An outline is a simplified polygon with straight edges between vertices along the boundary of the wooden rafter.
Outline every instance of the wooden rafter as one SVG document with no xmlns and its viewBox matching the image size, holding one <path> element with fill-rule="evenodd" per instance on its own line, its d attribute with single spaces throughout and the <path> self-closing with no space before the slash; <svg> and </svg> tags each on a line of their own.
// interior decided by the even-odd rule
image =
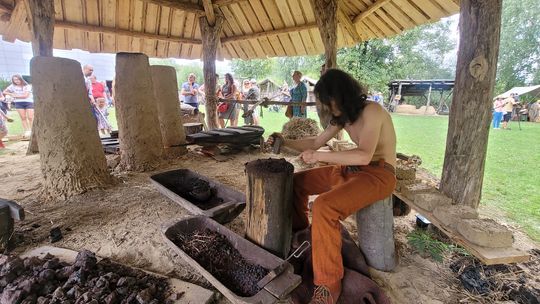
<svg viewBox="0 0 540 304">
<path fill-rule="evenodd" d="M 155 4 L 160 6 L 164 6 L 181 10 L 198 14 L 202 15 L 206 13 L 204 7 L 195 3 L 182 1 L 168 0 L 140 0 L 144 2 Z"/>
<path fill-rule="evenodd" d="M 361 13 L 353 19 L 353 24 L 356 24 L 361 21 L 367 17 L 386 4 L 392 1 L 393 0 L 379 0 L 367 8 L 364 12 Z"/>
<path fill-rule="evenodd" d="M 363 40 L 361 36 L 352 22 L 341 6 L 338 9 L 337 13 L 338 21 L 349 35 L 352 37 L 355 42 L 359 42 Z"/>
<path fill-rule="evenodd" d="M 195 39 L 180 37 L 170 36 L 133 31 L 108 27 L 89 25 L 71 22 L 63 21 L 56 21 L 55 26 L 59 28 L 77 30 L 85 31 L 90 32 L 121 35 L 137 38 L 152 39 L 170 42 L 190 44 L 202 44 L 201 39 Z"/>
<path fill-rule="evenodd" d="M 298 32 L 304 30 L 310 29 L 317 28 L 317 23 L 309 23 L 304 25 L 284 28 L 276 30 L 261 32 L 254 33 L 245 35 L 241 35 L 221 38 L 221 43 L 228 43 L 232 42 L 258 38 L 280 34 L 284 34 L 292 32 Z"/>
<path fill-rule="evenodd" d="M 206 17 L 210 26 L 214 26 L 216 20 L 214 8 L 212 2 L 212 0 L 204 0 L 202 1 Z"/>
<path fill-rule="evenodd" d="M 7 12 L 9 13 L 13 11 L 13 7 L 10 6 L 2 3 L 0 1 L 0 11 L 3 12 Z"/>
<path fill-rule="evenodd" d="M 240 2 L 248 1 L 246 0 L 215 0 L 214 3 L 215 5 L 220 6 L 224 6 Z"/>
<path fill-rule="evenodd" d="M 26 21 L 27 15 L 26 6 L 23 0 L 18 0 L 16 4 L 11 13 L 10 20 L 8 26 L 4 35 L 3 36 L 3 40 L 10 42 L 14 42 L 16 38 L 21 38 L 21 30 L 25 30 L 25 34 L 28 34 L 30 29 Z"/>
</svg>

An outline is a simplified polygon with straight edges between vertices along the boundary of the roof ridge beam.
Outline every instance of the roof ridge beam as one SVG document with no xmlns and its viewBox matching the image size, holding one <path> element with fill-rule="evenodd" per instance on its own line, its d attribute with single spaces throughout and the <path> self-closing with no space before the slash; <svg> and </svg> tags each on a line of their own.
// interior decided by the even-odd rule
<svg viewBox="0 0 540 304">
<path fill-rule="evenodd" d="M 378 0 L 370 6 L 363 12 L 356 16 L 353 20 L 353 24 L 357 24 L 358 23 L 367 17 L 386 4 L 392 1 L 393 0 Z"/>
<path fill-rule="evenodd" d="M 205 10 L 203 6 L 200 5 L 195 3 L 189 2 L 170 0 L 141 0 L 142 2 L 154 4 L 161 6 L 165 6 L 171 8 L 178 9 L 183 11 L 190 12 L 201 15 L 205 15 Z"/>
<path fill-rule="evenodd" d="M 285 34 L 291 32 L 295 32 L 304 30 L 309 29 L 317 28 L 317 24 L 315 22 L 309 23 L 303 25 L 292 27 L 288 27 L 280 29 L 269 31 L 258 32 L 250 34 L 226 37 L 222 37 L 221 40 L 222 43 L 227 43 L 244 40 L 250 39 L 254 39 L 258 38 L 281 34 Z"/>
</svg>

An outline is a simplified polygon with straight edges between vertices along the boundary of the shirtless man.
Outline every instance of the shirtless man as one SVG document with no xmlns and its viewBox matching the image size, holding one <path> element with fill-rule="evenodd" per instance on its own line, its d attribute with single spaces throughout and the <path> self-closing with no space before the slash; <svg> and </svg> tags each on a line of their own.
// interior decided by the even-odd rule
<svg viewBox="0 0 540 304">
<path fill-rule="evenodd" d="M 315 93 L 318 99 L 332 114 L 332 120 L 326 129 L 316 137 L 299 140 L 284 140 L 283 145 L 302 152 L 301 157 L 306 163 L 327 162 L 335 165 L 321 167 L 295 173 L 294 186 L 293 230 L 297 231 L 308 227 L 308 195 L 319 194 L 312 206 L 312 249 L 314 276 L 314 282 L 317 287 L 310 303 L 336 303 L 341 293 L 341 282 L 344 272 L 341 254 L 341 246 L 340 221 L 359 210 L 390 195 L 395 187 L 396 136 L 390 115 L 379 104 L 367 101 L 366 90 L 348 74 L 336 69 L 330 69 L 320 79 L 315 88 Z M 335 152 L 322 152 L 316 151 L 341 130 L 345 130 L 358 147 L 352 150 Z M 268 141 L 271 145 L 275 137 L 281 134 L 275 134 Z"/>
</svg>

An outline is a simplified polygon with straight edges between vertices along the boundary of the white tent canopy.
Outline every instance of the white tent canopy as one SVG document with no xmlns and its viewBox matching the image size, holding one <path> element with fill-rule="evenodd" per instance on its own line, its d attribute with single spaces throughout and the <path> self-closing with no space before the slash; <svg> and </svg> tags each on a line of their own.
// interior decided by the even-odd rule
<svg viewBox="0 0 540 304">
<path fill-rule="evenodd" d="M 537 86 L 519 87 L 515 87 L 506 92 L 503 93 L 495 97 L 498 98 L 505 98 L 509 97 L 511 93 L 517 93 L 519 96 L 526 95 L 532 96 L 533 98 L 538 97 L 540 97 L 540 85 L 535 85 Z"/>
</svg>

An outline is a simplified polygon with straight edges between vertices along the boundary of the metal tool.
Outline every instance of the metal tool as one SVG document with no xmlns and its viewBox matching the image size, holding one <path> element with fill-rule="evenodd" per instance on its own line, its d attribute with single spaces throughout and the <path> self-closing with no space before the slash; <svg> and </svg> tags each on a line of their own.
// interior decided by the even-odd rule
<svg viewBox="0 0 540 304">
<path fill-rule="evenodd" d="M 274 136 L 274 142 L 272 146 L 272 153 L 277 154 L 279 154 L 281 149 L 281 147 L 283 144 L 283 138 L 280 136 Z"/>
<path fill-rule="evenodd" d="M 309 241 L 304 241 L 287 259 L 278 266 L 272 270 L 256 284 L 259 288 L 263 288 L 264 287 L 274 279 L 282 273 L 283 273 L 289 264 L 288 262 L 292 257 L 297 258 L 298 258 L 311 246 Z"/>
</svg>

